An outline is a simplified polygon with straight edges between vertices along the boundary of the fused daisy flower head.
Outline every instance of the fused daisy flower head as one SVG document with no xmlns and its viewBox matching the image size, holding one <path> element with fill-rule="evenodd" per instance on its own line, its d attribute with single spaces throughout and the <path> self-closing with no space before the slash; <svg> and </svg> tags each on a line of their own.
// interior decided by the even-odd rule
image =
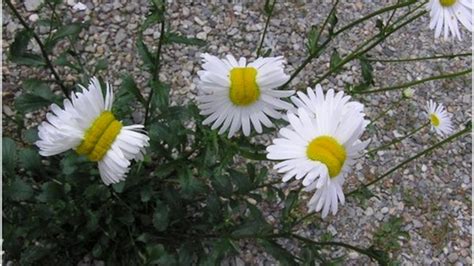
<svg viewBox="0 0 474 266">
<path fill-rule="evenodd" d="M 364 118 L 363 105 L 357 102 L 350 102 L 350 96 L 345 96 L 343 92 L 336 93 L 331 88 L 325 96 L 320 85 L 314 90 L 308 88 L 308 94 L 298 93 L 298 97 L 292 97 L 293 102 L 299 107 L 296 112 L 288 112 L 289 125 L 279 131 L 279 137 L 273 140 L 273 144 L 267 147 L 267 158 L 273 160 L 283 160 L 273 167 L 280 173 L 284 173 L 282 181 L 286 182 L 293 178 L 301 180 L 307 191 L 317 190 L 308 204 L 309 211 L 322 211 L 322 216 L 326 217 L 330 210 L 336 215 L 339 201 L 342 205 L 345 199 L 342 189 L 346 175 L 369 142 L 359 140 L 368 122 Z"/>
<path fill-rule="evenodd" d="M 448 39 L 450 35 L 461 40 L 461 32 L 459 28 L 458 21 L 468 30 L 472 32 L 472 14 L 473 4 L 472 0 L 430 0 L 427 7 L 430 12 L 431 21 L 430 24 L 430 29 L 435 29 L 435 37 L 438 38 L 443 30 L 445 39 Z"/>
<path fill-rule="evenodd" d="M 203 54 L 203 70 L 199 71 L 200 81 L 199 85 L 200 93 L 197 99 L 201 115 L 207 116 L 203 124 L 212 124 L 211 129 L 219 128 L 219 135 L 227 131 L 229 139 L 242 128 L 244 136 L 249 136 L 252 126 L 258 134 L 263 131 L 262 124 L 267 127 L 274 126 L 268 117 L 276 119 L 281 118 L 280 110 L 287 110 L 291 108 L 291 104 L 280 99 L 294 95 L 294 90 L 274 90 L 286 82 L 290 77 L 284 73 L 283 67 L 284 61 L 283 57 L 273 57 L 259 58 L 249 64 L 245 58 L 241 58 L 237 61 L 232 55 L 228 55 L 223 59 L 207 54 Z"/>
<path fill-rule="evenodd" d="M 81 86 L 82 92 L 72 93 L 71 100 L 65 99 L 63 109 L 55 104 L 50 105 L 51 112 L 46 115 L 47 121 L 42 122 L 38 129 L 39 140 L 35 143 L 40 149 L 39 153 L 43 156 L 52 156 L 73 149 L 80 155 L 86 156 L 89 160 L 97 162 L 102 181 L 107 185 L 124 180 L 132 159 L 141 160 L 150 138 L 145 134 L 143 125 L 123 126 L 121 121 L 117 120 L 111 111 L 114 97 L 112 89 L 107 83 L 106 88 L 106 95 L 104 99 L 101 87 L 97 78 L 92 78 L 87 88 Z"/>
<path fill-rule="evenodd" d="M 445 136 L 451 134 L 453 131 L 453 126 L 451 120 L 451 115 L 447 112 L 442 104 L 437 104 L 431 100 L 427 102 L 426 109 L 431 126 L 434 131 L 441 136 Z"/>
</svg>

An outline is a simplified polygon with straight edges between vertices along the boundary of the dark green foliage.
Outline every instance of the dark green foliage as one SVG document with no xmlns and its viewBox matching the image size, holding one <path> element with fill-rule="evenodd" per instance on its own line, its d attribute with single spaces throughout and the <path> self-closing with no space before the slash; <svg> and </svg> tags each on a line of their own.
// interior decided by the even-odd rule
<svg viewBox="0 0 474 266">
<path fill-rule="evenodd" d="M 376 247 L 388 252 L 396 251 L 401 248 L 400 241 L 402 240 L 399 238 L 405 239 L 409 239 L 410 237 L 409 233 L 403 230 L 403 219 L 400 217 L 396 217 L 392 216 L 388 221 L 380 226 L 377 230 L 374 235 L 374 244 Z"/>
<path fill-rule="evenodd" d="M 126 125 L 139 121 L 145 124 L 150 140 L 150 146 L 143 161 L 133 162 L 126 180 L 106 187 L 102 182 L 96 164 L 70 150 L 56 156 L 42 157 L 34 144 L 38 139 L 38 127 L 25 128 L 23 119 L 25 113 L 38 111 L 53 103 L 61 105 L 63 100 L 52 91 L 62 83 L 61 76 L 68 71 L 76 74 L 83 85 L 91 76 L 107 69 L 107 59 L 101 59 L 88 71 L 81 62 L 81 51 L 76 51 L 74 43 L 87 23 L 65 23 L 60 17 L 42 18 L 36 24 L 49 28 L 48 37 L 41 35 L 44 51 L 49 57 L 33 53 L 27 49 L 34 38 L 34 29 L 19 30 L 8 52 L 9 59 L 13 62 L 34 67 L 46 67 L 54 75 L 56 67 L 62 70 L 53 82 L 28 77 L 22 81 L 22 92 L 15 100 L 16 117 L 11 118 L 19 133 L 16 137 L 3 137 L 3 232 L 6 260 L 21 265 L 77 265 L 86 255 L 104 261 L 106 265 L 219 265 L 224 258 L 240 253 L 241 240 L 249 241 L 284 265 L 337 265 L 343 258 L 327 259 L 332 235 L 323 233 L 318 242 L 295 236 L 295 225 L 301 221 L 300 199 L 301 187 L 288 191 L 277 184 L 280 180 L 271 180 L 267 169 L 259 161 L 266 160 L 265 146 L 254 143 L 252 138 L 236 137 L 229 139 L 206 126 L 202 126 L 202 118 L 195 103 L 177 106 L 170 103 L 170 94 L 174 88 L 160 79 L 162 46 L 183 45 L 205 46 L 207 42 L 170 30 L 165 0 L 149 0 L 149 13 L 141 25 L 135 45 L 143 64 L 140 69 L 149 72 L 150 79 L 145 83 L 135 82 L 140 78 L 124 74 L 114 102 L 113 114 Z M 401 220 L 393 218 L 375 233 L 375 245 L 367 249 L 353 249 L 374 259 L 381 264 L 389 263 L 386 251 L 391 247 L 398 247 L 398 236 L 408 236 L 401 228 Z M 314 58 L 324 51 L 323 41 L 332 39 L 337 20 L 335 8 L 329 15 L 324 28 L 312 27 L 307 38 L 308 53 Z M 365 57 L 360 57 L 362 76 L 361 90 L 373 84 L 373 69 Z M 160 39 L 156 45 L 144 42 L 141 32 L 153 26 L 160 26 Z M 271 223 L 260 207 L 267 205 L 282 207 L 281 211 L 275 211 L 276 219 Z M 335 48 L 330 59 L 330 68 L 335 71 L 342 59 Z M 289 251 L 281 239 L 302 242 L 299 251 Z M 368 189 L 363 188 L 354 194 L 363 201 L 373 196 Z M 58 0 L 44 2 L 54 16 L 57 5 L 65 4 Z M 276 1 L 265 1 L 264 10 L 268 15 L 273 12 Z M 47 65 L 45 58 L 50 58 L 53 66 Z M 70 88 L 61 88 L 66 95 Z M 265 129 L 271 134 L 276 129 Z M 337 242 L 334 246 L 347 247 Z"/>
</svg>

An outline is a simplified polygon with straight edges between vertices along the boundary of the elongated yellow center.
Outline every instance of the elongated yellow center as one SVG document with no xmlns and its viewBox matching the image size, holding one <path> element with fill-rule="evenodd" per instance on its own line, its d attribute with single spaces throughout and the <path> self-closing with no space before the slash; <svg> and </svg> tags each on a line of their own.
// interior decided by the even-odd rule
<svg viewBox="0 0 474 266">
<path fill-rule="evenodd" d="M 251 104 L 257 101 L 260 95 L 260 90 L 258 85 L 256 81 L 257 71 L 254 67 L 235 67 L 230 72 L 230 89 L 229 96 L 232 103 L 238 106 L 246 106 Z"/>
<path fill-rule="evenodd" d="M 440 123 L 440 121 L 438 117 L 434 114 L 430 114 L 430 120 L 432 125 L 436 127 L 438 127 Z"/>
<path fill-rule="evenodd" d="M 445 7 L 448 7 L 454 5 L 456 2 L 456 0 L 439 0 L 440 4 Z"/>
<path fill-rule="evenodd" d="M 306 151 L 307 157 L 312 160 L 321 162 L 326 165 L 330 177 L 335 177 L 339 174 L 346 159 L 346 151 L 344 147 L 336 140 L 332 137 L 328 136 L 321 136 L 312 140 L 309 144 Z"/>
<path fill-rule="evenodd" d="M 122 125 L 119 121 L 115 119 L 114 115 L 109 111 L 104 111 L 92 124 L 92 126 L 86 130 L 82 143 L 76 148 L 76 152 L 80 155 L 84 155 L 88 157 L 91 161 L 100 161 L 104 156 L 110 148 L 117 136 L 120 132 Z"/>
</svg>

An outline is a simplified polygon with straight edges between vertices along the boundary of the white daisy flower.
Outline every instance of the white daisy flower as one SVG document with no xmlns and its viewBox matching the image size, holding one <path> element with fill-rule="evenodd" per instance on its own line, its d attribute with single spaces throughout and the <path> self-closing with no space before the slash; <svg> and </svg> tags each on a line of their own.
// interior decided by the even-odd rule
<svg viewBox="0 0 474 266">
<path fill-rule="evenodd" d="M 200 77 L 199 89 L 201 94 L 197 98 L 201 115 L 208 116 L 202 124 L 212 124 L 212 130 L 220 127 L 219 135 L 229 129 L 228 138 L 232 137 L 241 127 L 245 136 L 249 136 L 252 126 L 258 133 L 262 133 L 262 124 L 267 127 L 273 127 L 272 123 L 268 117 L 277 119 L 281 118 L 281 113 L 277 111 L 291 109 L 291 104 L 279 99 L 294 95 L 293 90 L 274 90 L 284 84 L 290 77 L 283 72 L 284 57 L 275 57 L 259 58 L 248 64 L 245 58 L 240 58 L 238 62 L 232 55 L 227 55 L 226 59 L 220 59 L 207 53 L 202 55 L 203 60 L 202 71 L 197 72 Z"/>
<path fill-rule="evenodd" d="M 294 177 L 298 180 L 303 179 L 303 184 L 306 191 L 317 190 L 308 204 L 309 211 L 322 211 L 322 216 L 326 217 L 330 210 L 336 215 L 339 203 L 344 204 L 344 195 L 342 189 L 345 177 L 356 160 L 361 154 L 370 141 L 363 142 L 359 140 L 368 122 L 364 118 L 363 105 L 356 102 L 349 102 L 351 96 L 344 96 L 343 91 L 336 94 L 333 89 L 329 90 L 325 96 L 320 85 L 314 90 L 307 88 L 308 95 L 299 92 L 297 97 L 292 97 L 293 102 L 299 107 L 296 113 L 289 112 L 288 117 L 290 124 L 279 131 L 280 137 L 273 140 L 273 144 L 267 147 L 267 158 L 274 160 L 284 160 L 273 167 L 280 173 L 285 173 L 282 180 L 286 182 Z"/>
<path fill-rule="evenodd" d="M 437 105 L 434 101 L 430 100 L 427 104 L 426 109 L 431 126 L 434 131 L 441 136 L 445 136 L 451 134 L 453 131 L 453 127 L 451 119 L 452 115 L 447 112 L 442 104 Z"/>
<path fill-rule="evenodd" d="M 71 100 L 64 99 L 64 110 L 55 104 L 50 105 L 51 112 L 46 115 L 47 121 L 42 122 L 38 129 L 39 140 L 35 143 L 40 149 L 39 153 L 43 156 L 52 156 L 73 149 L 79 154 L 87 156 L 92 161 L 97 161 L 101 179 L 107 185 L 120 182 L 125 179 L 126 174 L 129 170 L 130 160 L 143 160 L 144 148 L 148 146 L 149 138 L 145 133 L 142 125 L 123 126 L 121 121 L 117 120 L 111 111 L 114 95 L 111 87 L 107 83 L 105 101 L 98 79 L 92 78 L 88 88 L 81 87 L 83 93 L 72 93 Z"/>
<path fill-rule="evenodd" d="M 458 21 L 468 30 L 472 33 L 472 13 L 473 5 L 472 0 L 430 0 L 427 7 L 430 12 L 431 21 L 429 25 L 430 29 L 435 29 L 435 37 L 438 38 L 441 34 L 444 27 L 444 38 L 448 39 L 450 35 L 461 40 L 461 33 L 458 25 Z"/>
</svg>

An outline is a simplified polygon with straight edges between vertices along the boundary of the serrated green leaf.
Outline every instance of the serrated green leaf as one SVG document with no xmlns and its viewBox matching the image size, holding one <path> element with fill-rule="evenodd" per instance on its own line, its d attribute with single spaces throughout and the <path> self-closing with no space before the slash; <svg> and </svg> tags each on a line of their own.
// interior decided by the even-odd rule
<svg viewBox="0 0 474 266">
<path fill-rule="evenodd" d="M 138 52 L 143 62 L 145 67 L 151 72 L 155 72 L 155 65 L 154 67 L 155 58 L 151 53 L 148 48 L 144 43 L 142 39 L 143 38 L 137 38 L 136 45 Z"/>
<path fill-rule="evenodd" d="M 58 29 L 52 36 L 50 40 L 53 42 L 56 42 L 64 38 L 69 36 L 72 38 L 76 38 L 78 35 L 86 25 L 85 25 L 81 23 L 70 23 L 72 24 L 65 25 Z"/>
<path fill-rule="evenodd" d="M 34 144 L 35 142 L 39 140 L 38 132 L 38 128 L 37 127 L 33 127 L 24 131 L 23 135 L 23 139 L 28 143 L 30 144 Z"/>
<path fill-rule="evenodd" d="M 133 95 L 137 100 L 143 104 L 146 104 L 146 101 L 142 95 L 135 82 L 132 76 L 128 74 L 127 74 L 122 77 L 121 91 L 122 89 L 126 91 L 127 91 Z"/>
<path fill-rule="evenodd" d="M 40 156 L 37 151 L 29 148 L 24 148 L 26 149 L 21 149 L 19 153 L 19 157 L 20 165 L 26 170 L 32 171 L 34 172 L 38 171 L 41 167 L 41 160 Z"/>
<path fill-rule="evenodd" d="M 11 177 L 14 176 L 17 158 L 17 152 L 16 145 L 15 141 L 7 137 L 2 139 L 2 165 L 4 170 L 4 174 L 6 174 Z"/>
<path fill-rule="evenodd" d="M 192 37 L 187 37 L 174 32 L 167 32 L 165 36 L 165 43 L 169 44 L 172 43 L 182 44 L 189 45 L 202 46 L 206 45 L 206 41 L 204 40 Z"/>
<path fill-rule="evenodd" d="M 47 99 L 41 96 L 33 94 L 27 93 L 21 95 L 15 99 L 15 106 L 17 110 L 23 113 L 25 113 L 35 111 L 41 108 L 49 105 L 52 103 L 52 99 Z"/>
<path fill-rule="evenodd" d="M 153 98 L 152 101 L 153 107 L 152 105 L 152 109 L 159 108 L 157 109 L 163 112 L 168 109 L 169 105 L 169 97 L 170 89 L 169 85 L 166 84 L 161 82 L 157 82 L 153 80 L 150 81 L 150 86 L 154 92 Z"/>
<path fill-rule="evenodd" d="M 53 203 L 63 198 L 64 192 L 63 186 L 54 182 L 46 182 L 48 183 L 44 183 L 41 187 L 41 193 L 36 197 L 40 202 L 44 202 Z"/>
<path fill-rule="evenodd" d="M 294 257 L 292 254 L 282 247 L 276 242 L 274 240 L 258 239 L 258 242 L 265 250 L 268 253 L 276 259 L 283 265 L 298 265 L 293 258 Z"/>
<path fill-rule="evenodd" d="M 292 210 L 297 204 L 296 204 L 298 199 L 299 191 L 290 191 L 290 192 L 286 198 L 284 204 L 284 208 L 282 212 L 282 218 L 285 219 L 288 217 Z"/>
<path fill-rule="evenodd" d="M 360 57 L 359 60 L 361 67 L 362 76 L 363 80 L 363 84 L 370 85 L 372 84 L 373 86 L 373 68 L 369 61 L 364 57 Z"/>
<path fill-rule="evenodd" d="M 159 231 L 165 231 L 168 225 L 169 221 L 169 210 L 168 206 L 158 199 L 156 202 L 155 209 L 153 216 L 153 224 L 155 228 Z"/>
<path fill-rule="evenodd" d="M 22 201 L 30 199 L 33 195 L 33 190 L 30 184 L 26 183 L 26 182 L 19 178 L 15 178 L 15 180 L 10 184 L 6 190 L 7 196 L 8 194 L 10 198 L 15 201 Z"/>
<path fill-rule="evenodd" d="M 336 70 L 336 68 L 340 63 L 342 60 L 339 54 L 336 49 L 333 49 L 333 52 L 330 59 L 330 67 L 332 70 Z M 336 73 L 339 72 L 338 70 Z"/>
</svg>

